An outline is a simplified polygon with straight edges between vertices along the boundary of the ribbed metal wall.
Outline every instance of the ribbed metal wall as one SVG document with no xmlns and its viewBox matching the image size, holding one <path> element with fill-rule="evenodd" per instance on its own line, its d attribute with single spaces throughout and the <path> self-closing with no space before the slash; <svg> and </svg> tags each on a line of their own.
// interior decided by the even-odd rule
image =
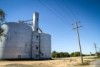
<svg viewBox="0 0 100 67">
<path fill-rule="evenodd" d="M 44 33 L 40 33 L 37 31 L 33 31 L 31 26 L 26 25 L 28 24 L 23 23 L 9 22 L 10 23 L 6 23 L 1 26 L 1 29 L 3 29 L 3 33 L 1 34 L 0 35 L 0 59 L 24 59 L 22 58 L 31 59 L 47 59 L 51 58 L 51 36 L 48 34 Z"/>
<path fill-rule="evenodd" d="M 40 57 L 43 59 L 47 59 L 51 58 L 51 36 L 48 34 L 44 33 L 40 33 Z"/>
<path fill-rule="evenodd" d="M 1 36 L 0 43 L 0 51 L 3 53 L 0 53 L 0 58 L 8 59 L 12 58 L 10 59 L 23 58 L 30 58 L 30 51 L 31 45 L 30 47 L 31 43 L 31 41 L 32 37 L 31 39 L 32 31 L 31 27 L 23 23 L 15 23 L 9 22 L 11 23 L 7 23 L 2 25 L 2 29 L 4 29 L 4 32 L 7 31 L 6 32 L 6 33 L 3 34 L 6 36 L 4 37 L 5 36 Z"/>
<path fill-rule="evenodd" d="M 39 59 L 39 44 L 40 46 L 39 41 L 39 33 L 37 32 L 33 32 L 32 45 L 32 58 L 35 59 Z"/>
</svg>

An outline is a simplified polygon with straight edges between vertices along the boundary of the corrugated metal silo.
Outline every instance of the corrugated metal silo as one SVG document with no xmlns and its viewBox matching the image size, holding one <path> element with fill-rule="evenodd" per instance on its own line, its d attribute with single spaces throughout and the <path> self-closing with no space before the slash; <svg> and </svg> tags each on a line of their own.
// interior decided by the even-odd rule
<svg viewBox="0 0 100 67">
<path fill-rule="evenodd" d="M 1 50 L 0 54 L 0 58 L 3 59 L 11 59 L 26 58 L 30 58 L 31 54 L 30 56 L 31 52 L 30 54 L 31 49 L 30 51 L 31 45 L 31 41 L 32 37 L 31 39 L 32 33 L 32 28 L 26 24 L 24 23 L 19 23 L 9 22 L 11 23 L 6 23 L 1 26 L 1 27 L 4 31 L 6 33 L 2 33 L 4 34 L 0 36 L 0 52 Z"/>
<path fill-rule="evenodd" d="M 1 26 L 0 31 L 0 59 L 51 59 L 51 35 L 44 33 L 42 31 L 39 27 L 38 25 L 39 13 L 35 12 L 34 14 L 33 12 L 33 21 L 32 26 L 29 26 L 27 22 L 27 25 L 26 23 L 22 23 L 21 21 L 21 23 L 11 22 L 5 23 Z"/>
<path fill-rule="evenodd" d="M 40 58 L 43 59 L 51 59 L 51 35 L 44 33 L 40 33 Z"/>
</svg>

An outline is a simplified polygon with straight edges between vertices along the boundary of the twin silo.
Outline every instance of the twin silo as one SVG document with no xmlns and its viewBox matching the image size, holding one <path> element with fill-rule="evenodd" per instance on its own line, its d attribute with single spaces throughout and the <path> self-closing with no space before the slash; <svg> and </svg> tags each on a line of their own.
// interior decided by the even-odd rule
<svg viewBox="0 0 100 67">
<path fill-rule="evenodd" d="M 33 21 L 31 26 L 26 23 L 20 22 L 21 23 L 15 22 L 8 22 L 1 25 L 0 30 L 0 59 L 51 59 L 51 35 L 47 34 L 42 32 L 38 25 L 39 15 L 36 11 L 34 14 L 33 12 Z"/>
</svg>

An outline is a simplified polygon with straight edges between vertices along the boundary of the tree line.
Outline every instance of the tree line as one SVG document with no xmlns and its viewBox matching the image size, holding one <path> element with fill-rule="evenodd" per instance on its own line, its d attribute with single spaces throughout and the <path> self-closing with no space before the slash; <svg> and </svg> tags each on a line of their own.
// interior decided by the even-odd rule
<svg viewBox="0 0 100 67">
<path fill-rule="evenodd" d="M 53 59 L 54 58 L 58 58 L 71 57 L 76 57 L 80 56 L 80 52 L 74 52 L 70 53 L 66 52 L 59 52 L 53 51 L 52 54 Z M 90 53 L 89 55 L 81 54 L 84 56 L 90 56 Z M 93 56 L 96 54 L 91 54 Z"/>
</svg>

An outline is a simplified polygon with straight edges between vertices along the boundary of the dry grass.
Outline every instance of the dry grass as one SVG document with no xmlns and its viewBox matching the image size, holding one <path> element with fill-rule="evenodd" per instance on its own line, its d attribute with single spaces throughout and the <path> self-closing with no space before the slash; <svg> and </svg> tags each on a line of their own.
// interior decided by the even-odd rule
<svg viewBox="0 0 100 67">
<path fill-rule="evenodd" d="M 0 65 L 1 65 L 0 67 L 81 67 L 80 65 L 82 64 L 80 63 L 80 57 L 62 58 L 61 59 L 60 58 L 57 58 L 53 60 L 40 60 L 40 61 L 0 61 Z M 84 65 L 86 65 L 87 66 L 89 63 L 94 60 L 93 57 L 84 57 Z M 90 58 L 90 59 L 89 58 Z M 83 67 L 83 66 L 82 67 Z"/>
</svg>

